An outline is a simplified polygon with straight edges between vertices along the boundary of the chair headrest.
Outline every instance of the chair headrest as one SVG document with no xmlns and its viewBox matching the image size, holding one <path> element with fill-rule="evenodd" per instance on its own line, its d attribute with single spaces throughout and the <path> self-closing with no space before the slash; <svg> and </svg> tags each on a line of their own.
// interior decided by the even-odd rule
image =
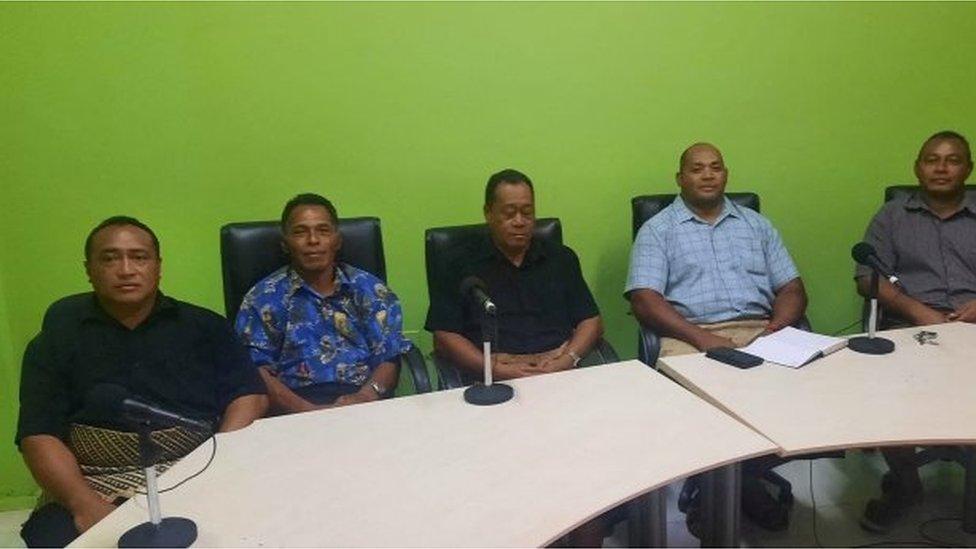
<svg viewBox="0 0 976 549">
<path fill-rule="evenodd" d="M 256 282 L 288 263 L 288 259 L 282 248 L 279 221 L 256 221 L 227 224 L 221 228 L 221 254 L 225 309 L 228 318 L 233 319 L 236 315 L 243 297 Z M 386 269 L 379 218 L 373 217 L 339 219 L 339 230 L 343 240 L 338 260 L 369 272 L 386 281 Z"/>
<path fill-rule="evenodd" d="M 642 225 L 649 219 L 657 214 L 672 203 L 677 195 L 673 194 L 656 194 L 639 196 L 632 198 L 632 238 L 634 238 Z M 758 194 L 750 192 L 737 192 L 725 194 L 735 204 L 760 212 L 760 200 Z"/>
<path fill-rule="evenodd" d="M 435 274 L 440 267 L 439 266 L 445 252 L 460 246 L 465 246 L 472 242 L 488 238 L 488 229 L 487 224 L 477 224 L 430 228 L 425 231 L 425 248 L 428 289 L 432 286 Z M 561 225 L 558 218 L 541 218 L 536 220 L 533 238 L 561 245 L 562 241 Z"/>
</svg>

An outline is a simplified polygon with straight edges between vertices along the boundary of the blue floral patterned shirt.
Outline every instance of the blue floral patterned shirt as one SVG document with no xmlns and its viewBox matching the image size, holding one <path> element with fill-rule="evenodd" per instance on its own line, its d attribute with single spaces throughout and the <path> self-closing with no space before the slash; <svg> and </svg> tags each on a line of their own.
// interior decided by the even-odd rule
<svg viewBox="0 0 976 549">
<path fill-rule="evenodd" d="M 379 364 L 393 360 L 410 348 L 410 342 L 402 336 L 402 312 L 396 295 L 376 276 L 346 264 L 339 264 L 336 270 L 336 291 L 325 298 L 314 290 L 290 267 L 283 267 L 256 284 L 244 298 L 235 323 L 236 329 L 256 365 L 270 368 L 282 382 L 293 389 L 323 383 L 338 383 L 362 386 Z"/>
</svg>

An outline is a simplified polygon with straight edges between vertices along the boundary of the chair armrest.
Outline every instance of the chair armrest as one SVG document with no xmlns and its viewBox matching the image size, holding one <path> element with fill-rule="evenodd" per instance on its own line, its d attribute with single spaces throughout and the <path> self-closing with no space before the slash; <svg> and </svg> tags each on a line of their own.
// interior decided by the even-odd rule
<svg viewBox="0 0 976 549">
<path fill-rule="evenodd" d="M 638 359 L 653 368 L 656 368 L 656 364 L 660 354 L 660 337 L 652 331 L 642 326 L 639 329 Z"/>
<path fill-rule="evenodd" d="M 595 345 L 586 356 L 583 356 L 579 366 L 588 366 L 611 363 L 619 361 L 619 356 L 610 344 L 605 339 L 600 338 Z"/>
<path fill-rule="evenodd" d="M 458 388 L 466 386 L 461 377 L 460 371 L 454 363 L 434 353 L 431 356 L 436 368 L 438 376 L 438 390 L 446 390 Z"/>
<path fill-rule="evenodd" d="M 408 367 L 413 381 L 414 389 L 416 394 L 431 392 L 432 388 L 429 373 L 427 369 L 427 364 L 418 348 L 411 341 L 411 349 L 402 355 L 402 359 Z"/>
<path fill-rule="evenodd" d="M 809 320 L 807 316 L 804 315 L 794 323 L 793 327 L 804 331 L 813 332 L 813 329 Z"/>
</svg>

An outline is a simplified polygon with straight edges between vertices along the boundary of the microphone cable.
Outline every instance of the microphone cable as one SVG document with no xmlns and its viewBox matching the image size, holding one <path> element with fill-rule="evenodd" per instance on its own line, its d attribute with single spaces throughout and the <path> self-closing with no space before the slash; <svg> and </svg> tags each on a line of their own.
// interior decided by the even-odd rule
<svg viewBox="0 0 976 549">
<path fill-rule="evenodd" d="M 951 547 L 955 548 L 968 546 L 947 542 L 928 535 L 925 531 L 925 527 L 933 523 L 944 521 L 961 521 L 961 518 L 951 517 L 949 518 L 937 518 L 924 521 L 919 525 L 918 530 L 921 540 L 908 540 L 904 541 L 892 540 L 885 540 L 853 546 L 858 549 L 866 549 L 880 547 Z M 813 538 L 817 548 L 825 548 L 819 536 L 817 522 L 817 506 L 814 485 L 814 460 L 809 460 L 809 486 L 811 501 Z"/>
<path fill-rule="evenodd" d="M 178 482 L 174 485 L 166 488 L 162 488 L 158 490 L 159 494 L 165 493 L 174 490 L 189 481 L 203 474 L 210 466 L 214 460 L 217 448 L 216 433 L 212 433 L 209 439 L 211 442 L 211 453 L 206 463 L 201 469 Z M 135 493 L 141 495 L 149 495 L 144 491 L 135 490 Z"/>
<path fill-rule="evenodd" d="M 813 473 L 815 460 L 811 459 L 809 462 L 809 487 L 811 500 L 812 514 L 812 529 L 815 543 L 817 548 L 823 548 L 824 546 L 819 537 L 817 525 L 817 506 L 813 481 L 814 477 Z"/>
<path fill-rule="evenodd" d="M 861 323 L 862 321 L 861 319 L 857 319 L 841 329 L 837 330 L 830 334 L 832 336 L 837 336 L 843 333 Z"/>
<path fill-rule="evenodd" d="M 960 522 L 960 530 L 962 527 L 962 517 L 945 517 L 941 518 L 932 518 L 921 523 L 918 528 L 920 536 L 925 540 L 935 545 L 943 547 L 959 548 L 962 547 L 973 547 L 972 545 L 962 544 L 956 542 L 952 542 L 940 539 L 927 533 L 926 529 L 929 525 L 941 522 Z"/>
</svg>

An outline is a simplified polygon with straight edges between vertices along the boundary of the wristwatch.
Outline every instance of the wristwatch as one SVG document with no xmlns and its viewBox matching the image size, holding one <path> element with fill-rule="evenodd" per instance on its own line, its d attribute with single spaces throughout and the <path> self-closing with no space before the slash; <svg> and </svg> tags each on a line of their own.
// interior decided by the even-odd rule
<svg viewBox="0 0 976 549">
<path fill-rule="evenodd" d="M 382 397 L 386 392 L 386 388 L 375 381 L 370 381 L 369 386 L 375 391 L 377 395 Z"/>
<path fill-rule="evenodd" d="M 574 350 L 571 349 L 567 351 L 567 353 L 573 360 L 573 366 L 575 369 L 579 363 L 582 359 Z"/>
</svg>

